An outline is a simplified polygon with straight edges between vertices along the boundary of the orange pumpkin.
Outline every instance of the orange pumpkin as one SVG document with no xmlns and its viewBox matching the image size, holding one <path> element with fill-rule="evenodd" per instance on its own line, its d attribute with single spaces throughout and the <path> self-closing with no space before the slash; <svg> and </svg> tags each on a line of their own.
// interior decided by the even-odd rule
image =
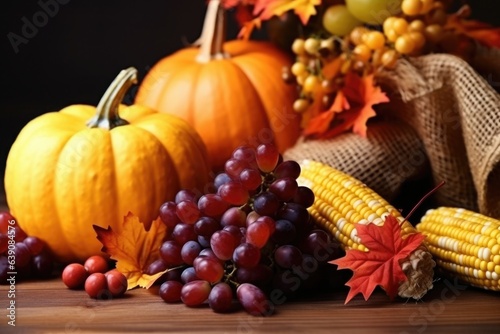
<svg viewBox="0 0 500 334">
<path fill-rule="evenodd" d="M 174 114 L 184 119 L 194 127 L 205 142 L 213 169 L 220 169 L 235 147 L 243 143 L 253 145 L 273 142 L 281 152 L 294 144 L 300 134 L 300 116 L 291 109 L 297 93 L 293 85 L 287 85 L 282 78 L 282 68 L 291 66 L 289 57 L 270 43 L 244 40 L 224 41 L 224 10 L 218 1 L 210 1 L 201 38 L 201 46 L 183 49 L 159 61 L 145 77 L 138 91 L 136 102 L 163 112 Z"/>
<path fill-rule="evenodd" d="M 124 216 L 130 211 L 144 222 L 150 222 L 158 216 L 158 209 L 163 202 L 173 199 L 177 191 L 182 188 L 203 190 L 208 182 L 209 168 L 206 149 L 201 139 L 192 127 L 180 118 L 155 111 L 140 105 L 125 106 L 119 104 L 126 91 L 137 79 L 137 72 L 133 67 L 121 72 L 106 92 L 97 107 L 85 105 L 73 105 L 56 112 L 46 113 L 34 119 L 23 128 L 10 150 L 5 170 L 5 186 L 7 201 L 12 214 L 18 219 L 20 225 L 29 235 L 36 236 L 44 240 L 60 262 L 81 261 L 94 254 L 99 254 L 102 247 L 92 227 L 93 223 L 105 228 L 111 226 L 114 231 L 121 231 Z"/>
</svg>

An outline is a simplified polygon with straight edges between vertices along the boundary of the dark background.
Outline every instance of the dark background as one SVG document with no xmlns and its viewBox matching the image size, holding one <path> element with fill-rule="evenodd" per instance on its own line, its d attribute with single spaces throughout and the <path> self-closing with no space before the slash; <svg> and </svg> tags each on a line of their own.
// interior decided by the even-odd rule
<svg viewBox="0 0 500 334">
<path fill-rule="evenodd" d="M 62 0 L 54 14 L 29 37 L 26 44 L 20 44 L 16 54 L 7 36 L 10 32 L 23 36 L 23 17 L 31 22 L 42 9 L 40 3 L 57 3 L 56 0 L 6 1 L 1 12 L 2 44 L 0 118 L 0 171 L 2 179 L 7 153 L 18 133 L 27 122 L 41 114 L 59 109 L 72 104 L 87 104 L 96 105 L 107 87 L 121 69 L 132 66 L 139 70 L 140 78 L 160 59 L 183 47 L 186 41 L 192 42 L 200 35 L 205 9 L 205 0 L 146 0 L 142 1 L 122 0 Z M 477 0 L 471 2 L 475 18 L 499 26 L 500 0 Z M 234 37 L 238 29 L 230 13 L 228 37 Z"/>
</svg>

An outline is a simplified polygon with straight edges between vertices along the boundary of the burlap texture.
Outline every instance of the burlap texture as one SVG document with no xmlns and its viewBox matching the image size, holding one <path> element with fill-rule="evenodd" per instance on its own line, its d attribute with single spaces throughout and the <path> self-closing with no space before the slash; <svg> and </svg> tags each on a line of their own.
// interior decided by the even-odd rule
<svg viewBox="0 0 500 334">
<path fill-rule="evenodd" d="M 351 133 L 327 140 L 300 140 L 297 145 L 284 153 L 284 158 L 299 160 L 306 158 L 319 160 L 358 178 L 387 199 L 392 200 L 398 193 L 403 182 L 428 172 L 435 184 L 444 180 L 447 184 L 436 195 L 436 205 L 457 206 L 480 212 L 500 219 L 500 97 L 493 87 L 498 83 L 491 79 L 499 77 L 500 52 L 494 52 L 480 58 L 483 77 L 466 62 L 454 56 L 443 54 L 433 54 L 399 61 L 396 69 L 378 76 L 379 82 L 392 100 L 380 114 L 384 119 L 369 124 L 367 139 Z"/>
</svg>

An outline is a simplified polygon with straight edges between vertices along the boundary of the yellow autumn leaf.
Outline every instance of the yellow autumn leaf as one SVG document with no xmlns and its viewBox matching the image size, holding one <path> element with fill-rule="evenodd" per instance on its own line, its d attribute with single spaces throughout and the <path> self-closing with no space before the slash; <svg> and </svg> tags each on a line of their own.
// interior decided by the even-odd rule
<svg viewBox="0 0 500 334">
<path fill-rule="evenodd" d="M 126 276 L 128 283 L 128 290 L 138 286 L 148 288 L 165 272 L 161 272 L 154 275 L 144 274 L 148 267 L 152 262 L 160 258 L 160 247 L 164 239 L 167 229 L 166 225 L 158 218 L 148 226 L 139 221 L 138 217 L 129 212 L 124 218 L 122 231 L 118 232 L 113 231 L 109 225 L 107 229 L 94 225 L 93 227 L 97 234 L 97 238 L 103 245 L 102 251 L 108 254 L 110 258 L 117 261 L 116 265 L 116 269 Z"/>
<path fill-rule="evenodd" d="M 293 10 L 296 15 L 298 16 L 303 24 L 306 25 L 309 20 L 309 18 L 317 13 L 315 6 L 321 5 L 322 0 L 257 0 L 254 9 L 254 15 L 260 14 L 259 18 L 262 20 L 266 20 L 270 18 L 275 15 L 280 16 L 289 10 Z"/>
</svg>

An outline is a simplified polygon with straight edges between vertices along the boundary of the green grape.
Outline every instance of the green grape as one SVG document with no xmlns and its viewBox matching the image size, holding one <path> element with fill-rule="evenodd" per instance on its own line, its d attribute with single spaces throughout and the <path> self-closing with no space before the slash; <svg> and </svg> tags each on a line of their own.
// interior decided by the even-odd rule
<svg viewBox="0 0 500 334">
<path fill-rule="evenodd" d="M 397 14 L 401 11 L 401 0 L 346 0 L 347 7 L 352 14 L 358 19 L 363 22 L 370 24 L 382 24 L 385 19 L 390 16 Z"/>
<path fill-rule="evenodd" d="M 323 26 L 326 30 L 332 34 L 340 36 L 344 36 L 348 34 L 356 27 L 362 24 L 362 22 L 352 15 L 349 11 L 345 5 L 335 5 L 328 7 L 323 16 Z"/>
</svg>

